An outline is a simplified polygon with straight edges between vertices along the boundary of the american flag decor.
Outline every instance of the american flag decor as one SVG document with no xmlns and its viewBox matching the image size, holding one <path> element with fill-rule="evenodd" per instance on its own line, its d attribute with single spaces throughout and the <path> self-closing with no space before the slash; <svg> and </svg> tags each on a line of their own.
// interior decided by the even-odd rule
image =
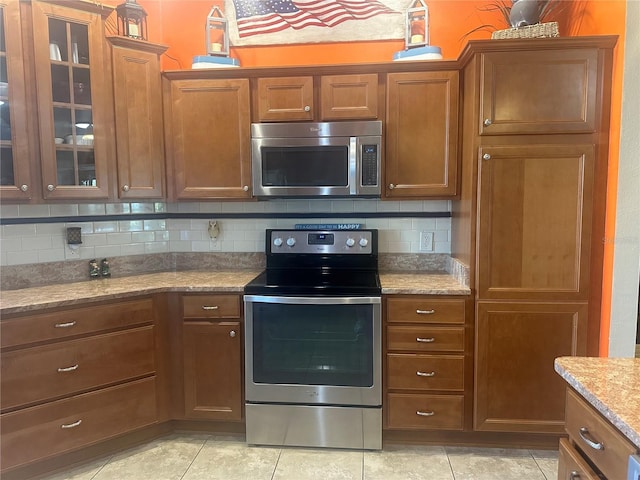
<svg viewBox="0 0 640 480">
<path fill-rule="evenodd" d="M 360 20 L 366 19 L 383 14 L 394 14 L 398 13 L 376 0 L 233 0 L 239 37 L 244 38 L 260 34 L 279 32 L 290 28 L 296 30 L 311 26 L 322 27 L 333 27 L 346 21 L 355 19 Z"/>
</svg>

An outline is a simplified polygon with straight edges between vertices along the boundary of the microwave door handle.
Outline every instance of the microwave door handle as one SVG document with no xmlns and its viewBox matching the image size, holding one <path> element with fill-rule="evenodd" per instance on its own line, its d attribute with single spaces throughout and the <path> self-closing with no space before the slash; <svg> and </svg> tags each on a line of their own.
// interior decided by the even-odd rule
<svg viewBox="0 0 640 480">
<path fill-rule="evenodd" d="M 349 183 L 350 195 L 356 195 L 358 192 L 358 181 L 357 183 L 358 175 L 357 169 L 359 152 L 358 149 L 358 137 L 350 137 L 349 142 Z"/>
</svg>

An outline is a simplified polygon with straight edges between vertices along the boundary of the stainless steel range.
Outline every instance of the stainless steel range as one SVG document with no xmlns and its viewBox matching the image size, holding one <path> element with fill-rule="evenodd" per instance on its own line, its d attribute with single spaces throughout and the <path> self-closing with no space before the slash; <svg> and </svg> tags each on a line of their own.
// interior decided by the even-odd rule
<svg viewBox="0 0 640 480">
<path fill-rule="evenodd" d="M 266 230 L 266 270 L 245 287 L 245 381 L 247 442 L 251 444 L 373 449 L 382 448 L 381 374 L 381 292 L 377 269 L 377 230 Z"/>
</svg>

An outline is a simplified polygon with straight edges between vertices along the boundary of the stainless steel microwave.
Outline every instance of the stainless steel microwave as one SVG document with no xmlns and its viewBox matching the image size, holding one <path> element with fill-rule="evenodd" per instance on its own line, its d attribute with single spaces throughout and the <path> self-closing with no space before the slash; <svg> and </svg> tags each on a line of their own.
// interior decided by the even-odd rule
<svg viewBox="0 0 640 480">
<path fill-rule="evenodd" d="M 381 192 L 381 151 L 382 123 L 378 121 L 353 121 L 347 122 L 299 123 L 256 123 L 251 125 L 252 145 L 252 174 L 253 194 L 258 197 L 310 197 L 325 196 L 348 197 L 379 197 Z"/>
</svg>

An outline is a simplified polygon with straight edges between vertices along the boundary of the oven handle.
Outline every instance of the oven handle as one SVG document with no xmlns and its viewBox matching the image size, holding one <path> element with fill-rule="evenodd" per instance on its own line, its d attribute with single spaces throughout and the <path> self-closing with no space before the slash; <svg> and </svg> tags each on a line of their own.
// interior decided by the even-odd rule
<svg viewBox="0 0 640 480">
<path fill-rule="evenodd" d="M 335 304 L 381 304 L 381 297 L 302 297 L 280 296 L 252 295 L 244 295 L 244 302 L 267 303 L 290 304 L 312 305 Z"/>
</svg>

